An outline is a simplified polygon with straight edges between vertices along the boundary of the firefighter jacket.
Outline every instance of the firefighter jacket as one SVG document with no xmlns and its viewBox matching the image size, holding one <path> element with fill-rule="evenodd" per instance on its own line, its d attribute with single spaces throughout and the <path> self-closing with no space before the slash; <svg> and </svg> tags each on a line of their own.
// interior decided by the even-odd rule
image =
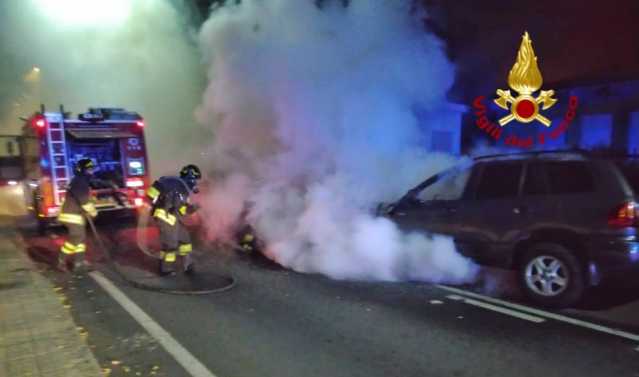
<svg viewBox="0 0 639 377">
<path fill-rule="evenodd" d="M 147 191 L 147 196 L 152 203 L 152 215 L 157 218 L 166 222 L 170 225 L 175 225 L 180 218 L 195 211 L 196 207 L 189 202 L 190 191 L 186 183 L 181 178 L 172 176 L 162 177 L 155 181 Z"/>
<path fill-rule="evenodd" d="M 79 225 L 84 225 L 84 218 L 83 213 L 86 212 L 93 217 L 97 216 L 97 211 L 93 202 L 90 196 L 90 176 L 86 175 L 76 175 L 71 181 L 67 189 L 64 202 L 58 219 L 60 222 Z"/>
</svg>

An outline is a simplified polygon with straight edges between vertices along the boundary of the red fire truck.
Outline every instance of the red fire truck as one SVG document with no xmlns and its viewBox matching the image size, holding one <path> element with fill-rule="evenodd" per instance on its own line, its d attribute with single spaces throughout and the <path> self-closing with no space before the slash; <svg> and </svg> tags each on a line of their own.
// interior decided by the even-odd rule
<svg viewBox="0 0 639 377">
<path fill-rule="evenodd" d="M 143 205 L 145 191 L 149 184 L 149 166 L 144 135 L 144 120 L 138 113 L 118 108 L 91 108 L 74 119 L 60 106 L 59 112 L 47 112 L 42 105 L 41 110 L 26 120 L 23 130 L 22 147 L 24 162 L 25 194 L 36 217 L 41 231 L 55 223 L 65 196 L 66 188 L 73 176 L 73 168 L 77 160 L 84 158 L 92 159 L 96 167 L 95 171 L 96 183 L 92 185 L 92 193 L 99 213 L 106 211 L 124 211 L 135 214 L 135 209 Z"/>
</svg>

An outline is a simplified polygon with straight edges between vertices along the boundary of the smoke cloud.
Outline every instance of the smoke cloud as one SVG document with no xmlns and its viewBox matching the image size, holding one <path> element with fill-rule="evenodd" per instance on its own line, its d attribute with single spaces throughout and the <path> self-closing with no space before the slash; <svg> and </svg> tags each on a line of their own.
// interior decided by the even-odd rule
<svg viewBox="0 0 639 377">
<path fill-rule="evenodd" d="M 193 111 L 199 102 L 206 81 L 194 33 L 189 25 L 188 8 L 180 9 L 177 1 L 159 0 L 112 0 L 108 1 L 88 0 L 2 0 L 0 5 L 0 129 L 2 133 L 18 134 L 21 124 L 19 117 L 32 115 L 43 102 L 49 111 L 57 111 L 59 104 L 64 104 L 65 110 L 77 113 L 86 111 L 88 107 L 103 107 L 116 106 L 139 112 L 146 120 L 151 167 L 155 175 L 174 174 L 178 166 L 198 155 L 201 140 L 211 139 L 210 132 L 199 127 L 193 117 Z"/>
<path fill-rule="evenodd" d="M 238 4 L 232 2 L 213 11 L 200 33 L 200 45 L 208 66 L 209 83 L 196 115 L 200 123 L 215 129 L 215 142 L 207 153 L 217 174 L 212 193 L 205 200 L 210 235 L 217 239 L 228 237 L 234 223 L 249 202 L 247 218 L 267 245 L 265 254 L 281 264 L 301 272 L 320 273 L 340 279 L 407 280 L 459 282 L 471 280 L 477 271 L 475 265 L 457 253 L 451 239 L 446 237 L 403 233 L 388 219 L 374 215 L 377 203 L 395 200 L 408 189 L 432 174 L 449 167 L 457 161 L 454 157 L 424 150 L 424 131 L 417 122 L 414 110 L 416 105 L 430 115 L 431 124 L 440 121 L 439 113 L 454 77 L 454 69 L 443 54 L 441 41 L 424 31 L 422 20 L 425 14 L 410 1 L 351 1 L 347 7 L 342 0 L 318 2 L 294 0 L 244 0 Z"/>
</svg>

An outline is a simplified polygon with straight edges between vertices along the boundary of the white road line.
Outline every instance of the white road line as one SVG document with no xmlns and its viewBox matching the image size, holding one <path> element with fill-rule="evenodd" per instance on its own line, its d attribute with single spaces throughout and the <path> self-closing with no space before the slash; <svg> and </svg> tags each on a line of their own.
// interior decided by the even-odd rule
<svg viewBox="0 0 639 377">
<path fill-rule="evenodd" d="M 617 336 L 635 341 L 639 341 L 639 335 L 605 326 L 600 325 L 554 313 L 522 305 L 509 302 L 460 289 L 441 285 L 435 285 L 444 290 L 465 296 L 480 299 L 494 304 L 498 304 L 507 307 L 525 312 L 549 319 L 563 322 L 601 332 Z"/>
<path fill-rule="evenodd" d="M 93 271 L 89 275 L 116 301 L 153 337 L 161 344 L 168 353 L 172 355 L 179 364 L 193 377 L 217 377 L 212 373 L 196 358 L 138 306 L 132 301 L 117 287 L 101 273 L 97 271 Z"/>
<path fill-rule="evenodd" d="M 545 322 L 545 319 L 516 311 L 490 304 L 482 302 L 472 299 L 463 297 L 456 295 L 448 295 L 447 298 L 454 300 L 463 302 L 467 304 L 479 307 L 485 309 L 490 310 L 515 317 L 521 319 L 537 323 Z"/>
</svg>

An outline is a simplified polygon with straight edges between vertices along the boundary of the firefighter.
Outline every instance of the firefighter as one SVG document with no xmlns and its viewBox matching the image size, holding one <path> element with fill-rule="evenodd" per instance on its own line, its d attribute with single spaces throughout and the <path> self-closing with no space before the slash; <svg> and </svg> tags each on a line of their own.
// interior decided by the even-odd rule
<svg viewBox="0 0 639 377">
<path fill-rule="evenodd" d="M 85 213 L 92 217 L 97 216 L 97 211 L 93 202 L 90 197 L 90 182 L 93 174 L 94 164 L 92 159 L 84 158 L 77 161 L 74 170 L 74 176 L 68 187 L 62 209 L 57 219 L 68 228 L 68 237 L 60 249 L 58 261 L 58 268 L 63 271 L 68 272 L 67 262 L 73 261 L 74 271 L 86 271 L 90 266 L 85 258 L 86 246 L 85 239 L 86 241 Z"/>
<path fill-rule="evenodd" d="M 190 193 L 198 193 L 197 182 L 201 177 L 201 171 L 196 165 L 190 164 L 180 170 L 179 177 L 171 176 L 162 177 L 155 181 L 147 191 L 147 196 L 152 203 L 151 213 L 159 229 L 161 246 L 159 269 L 160 275 L 175 275 L 175 263 L 178 256 L 182 259 L 183 270 L 187 275 L 195 272 L 191 255 L 192 247 L 190 236 L 183 222 L 183 217 L 197 211 L 197 206 L 190 203 Z"/>
<path fill-rule="evenodd" d="M 248 255 L 252 255 L 259 251 L 259 247 L 257 238 L 255 236 L 255 232 L 252 226 L 248 223 L 247 219 L 249 212 L 250 208 L 250 204 L 245 206 L 239 217 L 239 222 L 237 230 L 235 234 L 239 247 L 241 251 Z"/>
</svg>

